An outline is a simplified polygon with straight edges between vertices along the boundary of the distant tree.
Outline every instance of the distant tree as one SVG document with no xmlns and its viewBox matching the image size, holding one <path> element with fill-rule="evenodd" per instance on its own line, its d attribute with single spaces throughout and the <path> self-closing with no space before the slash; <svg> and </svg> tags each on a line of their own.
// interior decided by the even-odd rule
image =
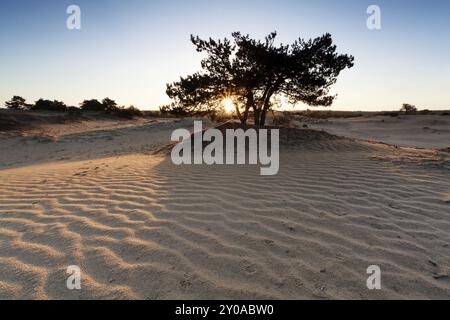
<svg viewBox="0 0 450 320">
<path fill-rule="evenodd" d="M 50 101 L 52 100 L 47 100 L 40 98 L 42 99 L 37 100 L 34 105 L 31 106 L 31 110 L 36 110 L 36 111 L 40 110 L 51 111 L 67 111 L 67 107 L 64 102 L 63 102 L 56 100 Z"/>
<path fill-rule="evenodd" d="M 351 55 L 338 55 L 330 34 L 326 34 L 313 40 L 307 40 L 299 39 L 290 45 L 275 45 L 276 32 L 269 34 L 263 42 L 252 39 L 247 35 L 235 32 L 231 41 L 226 38 L 222 40 L 203 40 L 198 37 L 191 36 L 191 40 L 198 52 L 204 52 L 208 55 L 201 63 L 202 71 L 186 77 L 177 82 L 167 85 L 167 95 L 176 101 L 173 111 L 178 109 L 190 114 L 200 111 L 214 110 L 221 107 L 221 102 L 226 98 L 231 98 L 234 103 L 237 115 L 244 125 L 252 111 L 255 124 L 264 126 L 267 112 L 273 107 L 275 97 L 282 97 L 291 103 L 303 102 L 312 106 L 330 106 L 336 97 L 329 94 L 330 87 L 335 83 L 340 72 L 346 68 L 352 68 L 354 59 Z"/>
<path fill-rule="evenodd" d="M 30 108 L 28 107 L 30 106 L 26 104 L 26 100 L 23 98 L 19 96 L 15 96 L 9 101 L 5 102 L 5 104 L 8 109 L 23 110 Z"/>
<path fill-rule="evenodd" d="M 105 111 L 110 112 L 117 110 L 118 106 L 116 102 L 113 100 L 109 98 L 105 98 L 102 100 L 102 104 L 103 106 Z"/>
<path fill-rule="evenodd" d="M 105 111 L 105 107 L 102 103 L 95 99 L 90 99 L 92 100 L 85 100 L 80 104 L 80 108 L 84 111 Z"/>
<path fill-rule="evenodd" d="M 417 112 L 418 110 L 416 106 L 409 104 L 405 104 L 407 103 L 403 104 L 401 110 L 400 108 L 400 112 L 405 112 L 407 114 L 413 114 Z"/>
</svg>

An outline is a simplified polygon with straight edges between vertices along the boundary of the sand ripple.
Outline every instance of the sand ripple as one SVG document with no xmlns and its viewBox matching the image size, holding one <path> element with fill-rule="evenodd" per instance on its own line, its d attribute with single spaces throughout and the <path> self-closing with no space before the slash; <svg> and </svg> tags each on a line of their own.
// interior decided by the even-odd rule
<svg viewBox="0 0 450 320">
<path fill-rule="evenodd" d="M 309 150 L 283 151 L 279 176 L 261 178 L 258 167 L 236 166 L 202 166 L 174 167 L 168 158 L 138 155 L 70 163 L 52 164 L 0 171 L 0 299 L 22 298 L 43 299 L 76 299 L 113 298 L 117 299 L 222 298 L 242 299 L 283 298 L 450 298 L 449 262 L 450 252 L 450 174 L 446 167 L 394 160 L 395 152 L 384 146 L 369 146 L 337 140 Z M 366 268 L 373 264 L 381 266 L 383 274 L 381 291 L 369 291 L 366 287 Z M 82 291 L 71 291 L 66 288 L 66 267 L 77 264 L 82 269 Z M 390 152 L 393 157 L 379 157 Z"/>
</svg>

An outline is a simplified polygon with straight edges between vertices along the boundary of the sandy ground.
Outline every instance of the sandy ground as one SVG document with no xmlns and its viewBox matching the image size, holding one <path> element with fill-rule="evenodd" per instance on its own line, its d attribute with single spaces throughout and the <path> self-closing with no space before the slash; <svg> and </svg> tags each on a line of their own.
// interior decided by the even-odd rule
<svg viewBox="0 0 450 320">
<path fill-rule="evenodd" d="M 261 177 L 256 166 L 174 166 L 169 158 L 152 152 L 169 140 L 172 130 L 179 127 L 191 128 L 190 121 L 146 121 L 130 122 L 119 127 L 105 123 L 66 124 L 59 128 L 52 126 L 36 134 L 16 136 L 9 134 L 0 138 L 0 299 L 254 299 L 379 299 L 450 299 L 450 165 L 448 153 L 431 150 L 419 150 L 349 139 L 325 138 L 281 146 L 280 174 L 270 177 Z M 382 269 L 382 290 L 371 291 L 366 288 L 366 268 L 376 264 Z M 82 271 L 81 290 L 68 290 L 66 268 L 77 264 Z M 389 139 L 405 139 L 390 132 Z M 368 127 L 368 138 L 374 134 Z"/>
<path fill-rule="evenodd" d="M 402 115 L 397 117 L 383 116 L 375 116 L 341 119 L 315 120 L 306 124 L 313 129 L 324 130 L 336 135 L 382 142 L 405 147 L 426 148 L 438 149 L 450 147 L 450 116 L 434 115 Z M 301 120 L 297 125 L 302 124 Z"/>
<path fill-rule="evenodd" d="M 84 121 L 65 124 L 50 124 L 42 125 L 32 129 L 21 131 L 20 133 L 8 132 L 0 133 L 2 155 L 0 157 L 0 168 L 19 167 L 41 163 L 94 159 L 127 154 L 151 152 L 160 145 L 167 143 L 173 130 L 180 127 L 191 127 L 191 121 L 169 120 L 160 119 L 156 120 L 141 119 L 130 121 Z"/>
</svg>

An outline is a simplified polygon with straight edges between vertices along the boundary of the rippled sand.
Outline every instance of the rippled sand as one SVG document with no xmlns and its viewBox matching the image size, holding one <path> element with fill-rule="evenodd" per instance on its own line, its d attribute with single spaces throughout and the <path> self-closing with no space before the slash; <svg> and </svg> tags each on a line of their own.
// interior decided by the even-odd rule
<svg viewBox="0 0 450 320">
<path fill-rule="evenodd" d="M 90 159 L 55 161 L 0 170 L 0 299 L 212 299 L 257 299 L 350 298 L 361 299 L 384 298 L 450 298 L 450 174 L 447 154 L 434 151 L 402 149 L 379 144 L 342 139 L 322 139 L 293 147 L 283 146 L 279 174 L 272 177 L 261 177 L 256 166 L 174 166 L 168 157 L 135 152 Z M 366 286 L 366 268 L 371 265 L 379 265 L 382 271 L 382 291 L 369 291 Z M 66 287 L 68 265 L 79 265 L 82 273 L 81 290 L 70 291 Z"/>
</svg>

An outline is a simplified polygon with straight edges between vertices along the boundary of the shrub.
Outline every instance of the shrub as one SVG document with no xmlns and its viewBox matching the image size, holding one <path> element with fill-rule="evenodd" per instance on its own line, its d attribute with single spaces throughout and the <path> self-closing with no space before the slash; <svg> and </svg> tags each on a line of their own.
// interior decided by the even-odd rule
<svg viewBox="0 0 450 320">
<path fill-rule="evenodd" d="M 147 110 L 145 111 L 141 111 L 143 115 L 143 116 L 154 117 L 161 117 L 162 115 L 160 111 L 158 110 Z"/>
<path fill-rule="evenodd" d="M 81 109 L 84 111 L 106 111 L 105 107 L 102 103 L 95 99 L 90 99 L 92 100 L 84 100 L 80 105 Z"/>
<path fill-rule="evenodd" d="M 141 117 L 143 116 L 143 112 L 137 108 L 133 106 L 129 106 L 128 108 L 121 106 L 123 107 L 116 107 L 116 109 L 114 111 L 115 114 L 122 117 L 128 118 L 132 118 L 136 116 Z"/>
<path fill-rule="evenodd" d="M 63 112 L 67 111 L 67 106 L 63 102 L 55 100 L 53 101 L 42 99 L 37 100 L 33 106 L 31 106 L 31 110 L 40 111 L 40 110 L 47 111 L 54 111 Z"/>
<path fill-rule="evenodd" d="M 228 113 L 223 110 L 212 110 L 208 112 L 207 113 L 206 115 L 211 121 L 221 123 L 234 119 L 234 118 L 233 114 Z"/>
<path fill-rule="evenodd" d="M 82 114 L 82 110 L 80 108 L 73 106 L 68 107 L 67 109 L 69 116 L 80 116 Z"/>
<path fill-rule="evenodd" d="M 189 114 L 189 112 L 184 108 L 180 106 L 176 106 L 172 104 L 173 105 L 165 105 L 161 107 L 160 108 L 160 113 L 163 115 L 184 116 L 188 116 Z"/>
<path fill-rule="evenodd" d="M 291 120 L 291 118 L 287 112 L 283 112 L 282 114 L 275 115 L 273 118 L 273 125 L 278 125 L 287 126 L 290 124 Z"/>
</svg>

